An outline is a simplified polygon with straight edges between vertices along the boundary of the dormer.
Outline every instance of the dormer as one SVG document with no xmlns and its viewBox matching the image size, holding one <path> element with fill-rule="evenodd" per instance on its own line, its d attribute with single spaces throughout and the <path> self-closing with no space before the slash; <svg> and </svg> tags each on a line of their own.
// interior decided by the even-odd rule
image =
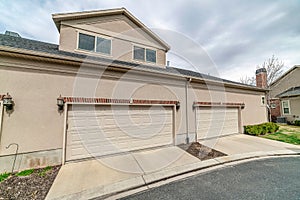
<svg viewBox="0 0 300 200">
<path fill-rule="evenodd" d="M 97 56 L 106 57 L 111 59 L 164 67 L 166 63 L 166 54 L 170 48 L 168 44 L 167 44 L 135 17 L 124 8 L 114 9 L 105 10 L 70 13 L 53 14 L 52 17 L 60 34 L 59 45 L 59 50 L 76 53 L 85 54 L 89 56 Z"/>
</svg>

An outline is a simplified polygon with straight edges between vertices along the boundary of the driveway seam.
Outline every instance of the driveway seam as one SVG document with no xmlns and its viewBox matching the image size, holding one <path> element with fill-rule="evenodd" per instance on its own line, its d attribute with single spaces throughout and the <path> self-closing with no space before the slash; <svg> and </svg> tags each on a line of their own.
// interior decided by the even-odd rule
<svg viewBox="0 0 300 200">
<path fill-rule="evenodd" d="M 145 172 L 142 167 L 140 163 L 138 161 L 134 155 L 135 154 L 131 154 L 134 159 L 138 165 L 141 170 L 142 170 L 143 174 L 142 173 L 141 177 L 143 180 L 146 185 L 146 182 L 144 178 Z M 148 186 L 147 185 L 147 187 L 148 187 Z"/>
</svg>

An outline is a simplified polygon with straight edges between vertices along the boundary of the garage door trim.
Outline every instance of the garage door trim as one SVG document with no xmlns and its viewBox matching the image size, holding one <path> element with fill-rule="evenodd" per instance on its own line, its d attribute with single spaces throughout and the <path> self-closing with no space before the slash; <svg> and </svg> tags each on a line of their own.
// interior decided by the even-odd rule
<svg viewBox="0 0 300 200">
<path fill-rule="evenodd" d="M 241 110 L 245 108 L 245 104 L 244 103 L 228 102 L 194 102 L 193 104 L 193 108 L 195 111 L 195 130 L 196 132 L 195 137 L 195 141 L 198 141 L 198 131 L 197 114 L 197 109 L 201 108 L 237 108 L 238 110 L 238 133 L 242 133 L 242 131 Z"/>
<path fill-rule="evenodd" d="M 95 98 L 91 98 L 69 97 L 63 97 L 65 102 L 64 109 L 64 116 L 63 137 L 62 162 L 62 164 L 66 164 L 66 158 L 67 136 L 67 131 L 68 111 L 69 105 L 93 105 L 97 106 L 106 105 L 114 105 L 118 106 L 119 105 L 124 106 L 128 105 L 129 106 L 165 106 L 172 107 L 172 137 L 173 141 L 172 142 L 174 146 L 176 139 L 175 140 L 176 135 L 175 133 L 176 121 L 176 107 L 179 103 L 179 101 L 175 101 L 173 100 L 169 101 L 163 100 L 152 100 L 130 99 L 117 99 Z"/>
</svg>

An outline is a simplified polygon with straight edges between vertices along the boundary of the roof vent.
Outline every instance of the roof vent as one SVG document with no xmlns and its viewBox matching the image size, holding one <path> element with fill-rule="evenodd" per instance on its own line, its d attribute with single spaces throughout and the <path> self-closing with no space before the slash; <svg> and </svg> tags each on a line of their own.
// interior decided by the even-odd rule
<svg viewBox="0 0 300 200">
<path fill-rule="evenodd" d="M 21 39 L 21 36 L 16 32 L 9 31 L 5 31 L 5 35 L 7 35 L 15 37 L 20 37 Z"/>
</svg>

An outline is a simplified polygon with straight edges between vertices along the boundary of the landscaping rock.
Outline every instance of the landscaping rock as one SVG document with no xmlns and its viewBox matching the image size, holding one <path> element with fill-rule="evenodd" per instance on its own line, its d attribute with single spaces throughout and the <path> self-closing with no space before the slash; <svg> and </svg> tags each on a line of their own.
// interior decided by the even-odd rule
<svg viewBox="0 0 300 200">
<path fill-rule="evenodd" d="M 224 156 L 228 155 L 213 149 L 201 144 L 198 142 L 194 142 L 190 144 L 183 144 L 178 146 L 183 149 L 192 155 L 200 159 L 201 160 L 206 160 L 211 159 L 217 157 Z"/>
<path fill-rule="evenodd" d="M 12 200 L 17 199 L 28 200 L 33 200 L 45 199 L 46 196 L 61 166 L 55 166 L 50 168 L 47 172 L 43 169 L 35 169 L 33 173 L 27 176 L 16 176 L 16 173 L 0 183 L 0 199 L 7 199 Z"/>
</svg>

